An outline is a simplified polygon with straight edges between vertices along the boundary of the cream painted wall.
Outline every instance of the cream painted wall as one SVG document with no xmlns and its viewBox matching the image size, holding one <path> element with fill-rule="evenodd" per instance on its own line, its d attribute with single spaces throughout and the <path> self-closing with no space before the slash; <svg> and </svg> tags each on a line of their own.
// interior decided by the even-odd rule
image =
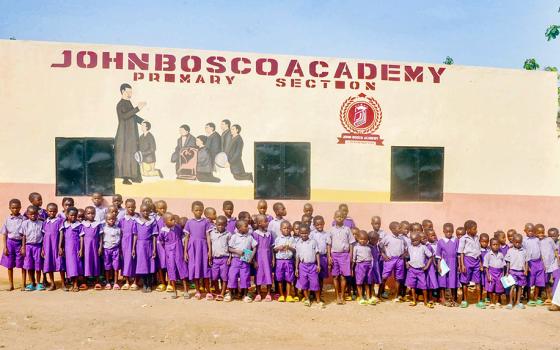
<svg viewBox="0 0 560 350">
<path fill-rule="evenodd" d="M 378 132 L 385 141 L 383 148 L 368 144 L 336 144 L 337 137 L 345 131 L 339 123 L 339 109 L 345 99 L 363 91 L 327 89 L 281 88 L 275 86 L 274 78 L 254 75 L 236 75 L 233 86 L 226 85 L 132 82 L 132 71 L 109 69 L 50 68 L 51 63 L 60 62 L 62 49 L 122 52 L 170 53 L 180 57 L 188 53 L 205 57 L 218 54 L 227 57 L 274 57 L 285 66 L 290 58 L 297 58 L 302 64 L 318 58 L 176 49 L 164 49 L 100 45 L 17 41 L 0 41 L 0 104 L 3 125 L 0 129 L 1 160 L 0 183 L 38 183 L 51 184 L 55 182 L 54 137 L 114 137 L 117 126 L 115 107 L 120 98 L 119 85 L 128 81 L 133 87 L 133 104 L 145 100 L 149 105 L 138 114 L 150 121 L 157 144 L 158 165 L 169 179 L 174 177 L 174 165 L 168 161 L 178 138 L 178 125 L 188 123 L 194 135 L 204 134 L 204 124 L 211 121 L 218 125 L 221 119 L 228 118 L 241 125 L 245 143 L 244 164 L 250 172 L 253 166 L 253 141 L 309 141 L 312 145 L 312 187 L 316 189 L 385 192 L 390 191 L 390 145 L 445 146 L 445 170 L 444 193 L 549 195 L 560 196 L 560 146 L 556 132 L 556 73 L 457 66 L 448 66 L 440 84 L 376 81 L 376 91 L 365 92 L 378 101 L 383 111 L 383 120 Z M 226 171 L 221 185 L 252 187 L 248 182 L 235 182 Z M 358 60 L 343 60 L 350 64 L 358 62 L 399 63 Z M 332 65 L 343 59 L 324 59 Z"/>
</svg>

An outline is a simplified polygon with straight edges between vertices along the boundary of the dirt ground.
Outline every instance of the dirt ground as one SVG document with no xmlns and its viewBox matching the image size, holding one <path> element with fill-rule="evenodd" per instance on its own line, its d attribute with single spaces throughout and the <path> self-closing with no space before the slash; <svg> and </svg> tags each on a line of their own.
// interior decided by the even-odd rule
<svg viewBox="0 0 560 350">
<path fill-rule="evenodd" d="M 559 349 L 560 312 L 554 313 L 541 306 L 524 310 L 489 309 L 480 310 L 472 306 L 467 309 L 451 308 L 440 306 L 430 309 L 386 302 L 375 306 L 363 306 L 353 303 L 340 306 L 329 303 L 324 310 L 315 305 L 308 309 L 300 303 L 257 303 L 202 301 L 178 299 L 174 300 L 166 293 L 154 292 L 150 294 L 127 291 L 90 291 L 71 293 L 59 290 L 52 292 L 7 292 L 6 269 L 1 269 L 0 277 L 0 349 L 76 349 L 153 349 L 181 347 L 187 349 L 297 349 L 321 348 L 326 349 L 456 349 Z"/>
</svg>

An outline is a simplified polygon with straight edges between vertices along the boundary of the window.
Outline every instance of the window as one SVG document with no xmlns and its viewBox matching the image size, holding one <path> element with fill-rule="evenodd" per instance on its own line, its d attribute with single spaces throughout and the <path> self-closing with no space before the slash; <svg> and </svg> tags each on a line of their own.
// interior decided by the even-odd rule
<svg viewBox="0 0 560 350">
<path fill-rule="evenodd" d="M 273 142 L 255 142 L 255 199 L 310 199 L 310 143 L 298 142 L 289 143 Z"/>
<path fill-rule="evenodd" d="M 443 196 L 444 147 L 405 147 L 395 146 L 391 148 L 391 201 L 443 201 Z"/>
<path fill-rule="evenodd" d="M 88 195 L 94 192 L 100 192 L 106 195 L 114 194 L 114 139 L 110 138 L 55 138 L 56 158 L 56 196 L 81 195 Z"/>
</svg>

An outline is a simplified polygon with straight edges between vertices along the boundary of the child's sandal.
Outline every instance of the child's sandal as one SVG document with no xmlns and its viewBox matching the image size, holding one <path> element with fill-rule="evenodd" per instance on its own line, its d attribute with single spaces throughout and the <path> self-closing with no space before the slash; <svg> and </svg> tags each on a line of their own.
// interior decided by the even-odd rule
<svg viewBox="0 0 560 350">
<path fill-rule="evenodd" d="M 103 289 L 101 285 L 102 284 L 96 283 L 94 287 L 94 290 L 98 290 L 98 291 Z"/>
<path fill-rule="evenodd" d="M 432 309 L 434 308 L 434 304 L 431 302 L 429 302 L 425 304 L 426 307 Z"/>
<path fill-rule="evenodd" d="M 111 290 L 112 288 L 112 287 L 110 283 L 108 283 L 106 284 L 104 289 L 107 290 Z"/>
<path fill-rule="evenodd" d="M 223 301 L 224 299 L 224 297 L 220 295 L 217 295 L 215 299 L 217 301 Z"/>
<path fill-rule="evenodd" d="M 206 295 L 206 299 L 207 301 L 211 301 L 214 300 L 214 297 L 212 293 L 207 293 Z"/>
<path fill-rule="evenodd" d="M 119 283 L 115 283 L 112 289 L 115 290 L 120 290 L 121 289 L 119 285 L 117 284 Z"/>
<path fill-rule="evenodd" d="M 417 305 L 417 302 L 411 301 L 410 303 L 409 301 L 409 306 L 412 306 L 413 307 Z"/>
<path fill-rule="evenodd" d="M 137 291 L 138 289 L 138 285 L 134 283 L 130 286 L 130 290 L 133 291 Z"/>
<path fill-rule="evenodd" d="M 88 290 L 88 286 L 86 284 L 82 284 L 79 286 L 79 290 L 83 291 Z"/>
<path fill-rule="evenodd" d="M 264 299 L 265 302 L 271 302 L 272 300 L 272 298 L 270 294 L 267 294 L 267 295 Z"/>
<path fill-rule="evenodd" d="M 127 283 L 125 283 L 122 287 L 121 289 L 124 290 L 128 290 L 130 289 L 130 285 Z"/>
</svg>

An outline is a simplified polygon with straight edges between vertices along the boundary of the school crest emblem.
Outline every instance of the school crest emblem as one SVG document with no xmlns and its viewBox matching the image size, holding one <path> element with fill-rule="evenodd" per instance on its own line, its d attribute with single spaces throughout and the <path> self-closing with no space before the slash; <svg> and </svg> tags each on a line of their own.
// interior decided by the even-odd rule
<svg viewBox="0 0 560 350">
<path fill-rule="evenodd" d="M 341 124 L 348 133 L 343 133 L 338 139 L 338 144 L 345 144 L 346 142 L 369 143 L 374 143 L 379 146 L 383 146 L 383 141 L 380 136 L 374 133 L 380 126 L 382 119 L 382 112 L 379 103 L 372 97 L 360 93 L 359 95 L 350 97 L 345 100 L 342 105 L 339 114 Z"/>
</svg>

